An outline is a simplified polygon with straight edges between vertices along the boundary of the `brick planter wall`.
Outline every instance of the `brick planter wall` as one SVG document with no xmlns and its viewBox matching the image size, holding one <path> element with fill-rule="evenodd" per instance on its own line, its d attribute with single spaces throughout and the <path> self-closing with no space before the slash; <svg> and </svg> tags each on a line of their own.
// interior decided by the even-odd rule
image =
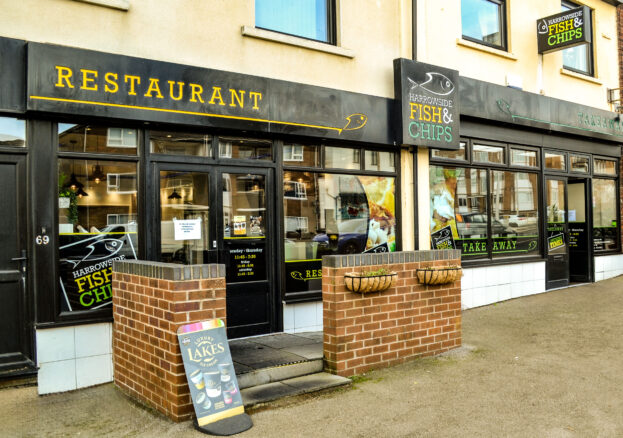
<svg viewBox="0 0 623 438">
<path fill-rule="evenodd" d="M 430 286 L 419 284 L 416 277 L 416 269 L 422 267 L 460 265 L 460 250 L 444 250 L 440 251 L 416 251 L 379 254 L 363 254 L 348 256 L 323 256 L 323 278 L 322 282 L 325 370 L 346 377 L 397 364 L 419 357 L 438 354 L 461 345 L 461 287 L 460 280 L 444 285 Z M 348 291 L 344 284 L 344 273 L 378 269 L 383 266 L 399 273 L 396 285 L 388 290 L 364 295 Z"/>
<path fill-rule="evenodd" d="M 225 265 L 200 265 L 188 266 L 133 260 L 129 261 L 115 261 L 113 267 L 113 357 L 115 385 L 128 395 L 154 408 L 175 421 L 183 421 L 192 418 L 193 409 L 187 384 L 177 338 L 177 328 L 182 325 L 203 320 L 226 317 Z"/>
</svg>

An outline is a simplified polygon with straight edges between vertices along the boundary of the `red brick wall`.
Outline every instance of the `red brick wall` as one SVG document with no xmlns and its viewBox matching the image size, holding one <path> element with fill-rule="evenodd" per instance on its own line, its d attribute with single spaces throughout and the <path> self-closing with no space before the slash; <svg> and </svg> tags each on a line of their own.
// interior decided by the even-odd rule
<svg viewBox="0 0 623 438">
<path fill-rule="evenodd" d="M 330 372 L 343 376 L 361 374 L 373 369 L 391 366 L 419 357 L 439 354 L 461 345 L 461 285 L 460 280 L 445 285 L 429 286 L 419 284 L 416 278 L 416 269 L 422 267 L 460 265 L 460 251 L 456 250 L 407 252 L 377 255 L 336 256 L 323 258 L 323 308 L 325 369 Z M 395 286 L 383 292 L 360 294 L 348 291 L 344 284 L 344 274 L 351 271 L 374 270 L 382 266 L 397 272 L 398 278 Z"/>
<path fill-rule="evenodd" d="M 113 356 L 115 385 L 127 394 L 152 407 L 176 421 L 183 421 L 192 418 L 193 409 L 177 338 L 177 327 L 186 324 L 216 318 L 225 320 L 226 312 L 224 265 L 185 266 L 139 261 L 115 262 L 113 269 Z"/>
</svg>

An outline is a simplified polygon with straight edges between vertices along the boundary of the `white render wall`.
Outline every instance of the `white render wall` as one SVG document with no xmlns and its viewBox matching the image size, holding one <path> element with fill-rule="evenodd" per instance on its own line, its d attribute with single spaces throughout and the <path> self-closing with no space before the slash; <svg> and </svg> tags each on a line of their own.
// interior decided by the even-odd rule
<svg viewBox="0 0 623 438">
<path fill-rule="evenodd" d="M 100 323 L 95 324 L 43 329 L 36 330 L 37 363 L 39 368 L 38 375 L 38 391 L 39 395 L 68 391 L 113 381 L 112 344 L 112 323 Z"/>
<path fill-rule="evenodd" d="M 486 305 L 514 298 L 545 292 L 545 261 L 529 263 L 471 268 L 463 269 L 462 288 L 462 308 L 467 309 Z"/>
<path fill-rule="evenodd" d="M 296 333 L 314 331 L 323 331 L 323 308 L 322 301 L 316 302 L 285 304 L 283 306 L 284 332 L 289 333 Z"/>
<path fill-rule="evenodd" d="M 599 281 L 617 276 L 623 274 L 623 254 L 616 254 L 618 255 L 613 255 L 597 257 L 594 258 L 595 281 Z"/>
</svg>

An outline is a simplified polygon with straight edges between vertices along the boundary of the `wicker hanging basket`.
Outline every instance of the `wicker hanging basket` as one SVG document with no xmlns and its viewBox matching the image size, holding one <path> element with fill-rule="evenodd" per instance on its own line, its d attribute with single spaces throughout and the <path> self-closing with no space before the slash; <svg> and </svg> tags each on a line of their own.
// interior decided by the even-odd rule
<svg viewBox="0 0 623 438">
<path fill-rule="evenodd" d="M 416 274 L 418 280 L 421 284 L 434 285 L 444 284 L 453 282 L 461 278 L 462 274 L 462 268 L 457 266 L 448 266 L 446 267 L 436 267 L 417 269 Z"/>
<path fill-rule="evenodd" d="M 366 275 L 363 273 L 351 272 L 345 274 L 344 279 L 346 288 L 351 291 L 364 294 L 365 293 L 382 291 L 391 287 L 395 284 L 397 276 L 397 272 L 390 272 L 386 274 L 376 275 Z"/>
</svg>

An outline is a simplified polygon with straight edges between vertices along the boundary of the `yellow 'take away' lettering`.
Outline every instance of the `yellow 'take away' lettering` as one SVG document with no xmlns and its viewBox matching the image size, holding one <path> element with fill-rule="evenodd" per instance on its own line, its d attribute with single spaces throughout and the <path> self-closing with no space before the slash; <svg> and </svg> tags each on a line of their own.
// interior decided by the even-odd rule
<svg viewBox="0 0 623 438">
<path fill-rule="evenodd" d="M 146 78 L 136 75 L 106 72 L 101 77 L 98 70 L 80 69 L 78 74 L 74 76 L 74 70 L 70 67 L 55 65 L 56 75 L 56 80 L 53 85 L 57 88 L 73 88 L 77 87 L 82 90 L 115 94 L 123 92 L 129 96 L 136 96 L 140 94 L 145 98 L 168 99 L 175 101 L 186 101 L 194 103 L 206 103 L 204 96 L 205 85 L 169 80 L 165 81 L 157 78 Z M 262 92 L 231 88 L 223 90 L 218 86 L 212 86 L 207 104 L 243 108 L 249 104 L 253 110 L 260 110 L 260 106 L 263 96 Z"/>
</svg>

